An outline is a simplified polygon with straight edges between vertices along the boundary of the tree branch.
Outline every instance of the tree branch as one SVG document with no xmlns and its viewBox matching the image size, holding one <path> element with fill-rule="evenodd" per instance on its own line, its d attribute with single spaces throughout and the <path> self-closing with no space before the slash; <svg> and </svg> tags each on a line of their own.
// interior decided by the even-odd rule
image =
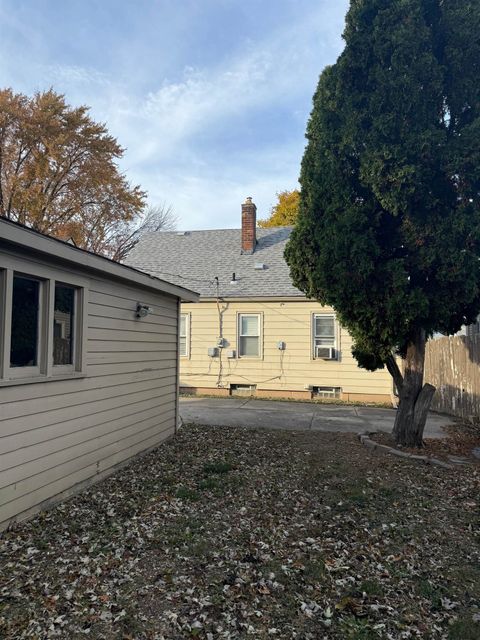
<svg viewBox="0 0 480 640">
<path fill-rule="evenodd" d="M 392 376 L 396 386 L 399 393 L 402 391 L 403 385 L 403 377 L 399 367 L 393 354 L 392 354 L 387 357 L 386 364 L 387 369 Z"/>
</svg>

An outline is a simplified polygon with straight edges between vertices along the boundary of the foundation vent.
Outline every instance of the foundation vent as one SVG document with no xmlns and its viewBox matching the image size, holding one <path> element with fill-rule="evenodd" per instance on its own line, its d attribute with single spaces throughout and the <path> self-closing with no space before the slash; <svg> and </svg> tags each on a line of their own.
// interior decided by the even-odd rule
<svg viewBox="0 0 480 640">
<path fill-rule="evenodd" d="M 312 391 L 313 397 L 322 398 L 327 398 L 334 399 L 341 397 L 342 388 L 338 387 L 316 386 L 312 386 Z"/>
<path fill-rule="evenodd" d="M 230 384 L 230 392 L 232 396 L 243 396 L 245 397 L 254 396 L 256 392 L 256 385 L 240 384 Z"/>
</svg>

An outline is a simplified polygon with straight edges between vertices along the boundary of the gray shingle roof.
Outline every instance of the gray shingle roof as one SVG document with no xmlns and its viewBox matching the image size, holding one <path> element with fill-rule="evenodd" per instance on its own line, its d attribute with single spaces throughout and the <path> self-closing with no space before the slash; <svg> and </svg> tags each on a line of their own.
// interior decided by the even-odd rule
<svg viewBox="0 0 480 640">
<path fill-rule="evenodd" d="M 214 279 L 218 276 L 219 286 L 219 296 L 224 297 L 301 297 L 305 295 L 294 287 L 291 281 L 288 267 L 283 256 L 286 243 L 291 232 L 291 227 L 277 227 L 257 230 L 257 247 L 252 255 L 241 254 L 241 229 L 194 231 L 182 233 L 174 232 L 157 232 L 146 234 L 127 257 L 126 264 L 176 284 L 193 289 L 203 297 L 215 297 L 218 288 Z M 259 262 L 265 265 L 263 270 L 254 269 Z M 238 283 L 231 284 L 233 272 Z"/>
</svg>

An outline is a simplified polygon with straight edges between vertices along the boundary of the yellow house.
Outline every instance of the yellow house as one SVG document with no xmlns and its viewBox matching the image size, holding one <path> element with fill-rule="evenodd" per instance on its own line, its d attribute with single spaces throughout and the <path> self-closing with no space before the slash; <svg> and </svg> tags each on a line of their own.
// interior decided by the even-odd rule
<svg viewBox="0 0 480 640">
<path fill-rule="evenodd" d="M 317 397 L 339 398 L 350 401 L 390 402 L 392 398 L 392 379 L 386 370 L 371 373 L 359 368 L 351 353 L 352 337 L 337 321 L 333 309 L 308 299 L 292 284 L 283 253 L 292 228 L 286 227 L 260 229 L 256 227 L 256 207 L 249 197 L 242 206 L 242 229 L 233 229 L 181 232 L 156 232 L 145 235 L 128 257 L 127 264 L 178 285 L 200 292 L 200 301 L 196 303 L 183 302 L 181 306 L 180 350 L 180 386 L 183 393 L 224 395 L 245 394 L 268 397 L 288 397 L 302 399 Z"/>
</svg>

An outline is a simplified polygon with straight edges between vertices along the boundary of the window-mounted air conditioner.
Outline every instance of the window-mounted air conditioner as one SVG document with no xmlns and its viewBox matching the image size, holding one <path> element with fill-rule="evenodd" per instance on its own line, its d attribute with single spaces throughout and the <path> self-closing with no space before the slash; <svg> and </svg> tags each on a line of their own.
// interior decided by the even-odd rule
<svg viewBox="0 0 480 640">
<path fill-rule="evenodd" d="M 316 347 L 315 345 L 315 358 L 327 360 L 334 360 L 336 356 L 335 355 L 335 350 L 333 347 L 329 347 L 321 346 L 317 345 Z"/>
</svg>

